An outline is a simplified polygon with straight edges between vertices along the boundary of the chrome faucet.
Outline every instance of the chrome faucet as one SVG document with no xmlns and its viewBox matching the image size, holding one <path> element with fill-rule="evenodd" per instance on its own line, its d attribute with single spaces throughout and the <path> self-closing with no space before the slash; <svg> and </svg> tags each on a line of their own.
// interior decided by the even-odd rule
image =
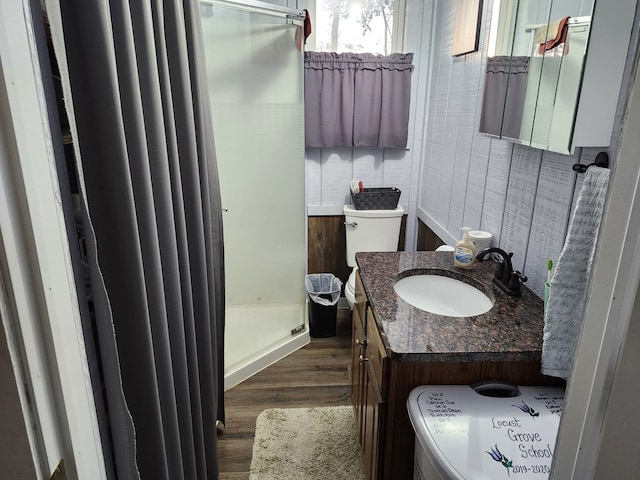
<svg viewBox="0 0 640 480">
<path fill-rule="evenodd" d="M 487 255 L 492 253 L 499 255 L 503 259 L 497 261 L 493 280 L 493 284 L 506 294 L 510 296 L 521 296 L 521 284 L 527 281 L 527 277 L 518 271 L 514 271 L 511 260 L 513 253 L 507 253 L 501 249 L 494 246 L 483 251 L 477 255 L 476 260 L 482 262 Z"/>
</svg>

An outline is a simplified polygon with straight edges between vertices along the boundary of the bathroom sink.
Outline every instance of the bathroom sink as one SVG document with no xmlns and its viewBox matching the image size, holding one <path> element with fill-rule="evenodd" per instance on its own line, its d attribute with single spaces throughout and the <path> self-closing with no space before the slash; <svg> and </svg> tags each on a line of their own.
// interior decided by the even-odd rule
<svg viewBox="0 0 640 480">
<path fill-rule="evenodd" d="M 394 285 L 394 289 L 401 298 L 415 307 L 428 312 L 444 316 L 461 317 L 466 317 L 484 314 L 492 308 L 494 302 L 481 291 L 468 283 L 452 278 L 435 274 L 422 274 L 405 277 L 397 281 Z"/>
</svg>

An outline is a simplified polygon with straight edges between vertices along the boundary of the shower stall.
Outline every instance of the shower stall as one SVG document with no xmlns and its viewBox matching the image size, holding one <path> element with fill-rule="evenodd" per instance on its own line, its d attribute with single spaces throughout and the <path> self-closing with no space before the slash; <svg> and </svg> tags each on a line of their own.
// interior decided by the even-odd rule
<svg viewBox="0 0 640 480">
<path fill-rule="evenodd" d="M 225 260 L 226 316 L 225 349 L 225 388 L 231 387 L 309 342 L 304 278 L 306 271 L 306 237 L 304 135 L 302 29 L 304 20 L 300 11 L 256 1 L 208 0 L 200 2 L 214 134 L 222 198 Z"/>
</svg>

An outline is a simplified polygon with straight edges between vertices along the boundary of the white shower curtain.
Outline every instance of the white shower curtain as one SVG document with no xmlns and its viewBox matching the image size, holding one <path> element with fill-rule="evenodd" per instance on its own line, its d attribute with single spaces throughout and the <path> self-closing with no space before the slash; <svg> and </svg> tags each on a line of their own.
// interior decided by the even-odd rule
<svg viewBox="0 0 640 480">
<path fill-rule="evenodd" d="M 217 478 L 216 419 L 224 420 L 222 377 L 224 302 L 221 209 L 203 57 L 198 2 L 187 0 L 47 0 L 47 4 L 73 137 L 82 196 L 92 300 L 95 312 L 95 326 L 108 420 L 102 419 L 108 430 L 102 430 L 109 477 L 122 479 L 189 480 Z"/>
</svg>

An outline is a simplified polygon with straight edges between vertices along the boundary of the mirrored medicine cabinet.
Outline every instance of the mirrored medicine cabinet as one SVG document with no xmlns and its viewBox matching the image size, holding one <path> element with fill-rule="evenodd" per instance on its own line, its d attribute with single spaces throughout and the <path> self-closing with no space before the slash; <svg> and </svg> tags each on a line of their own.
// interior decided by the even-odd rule
<svg viewBox="0 0 640 480">
<path fill-rule="evenodd" d="M 614 2 L 598 0 L 494 0 L 490 26 L 488 53 L 483 102 L 480 124 L 480 133 L 541 149 L 566 154 L 573 153 L 576 147 L 607 147 L 610 141 L 635 12 L 635 0 L 618 0 Z"/>
</svg>

